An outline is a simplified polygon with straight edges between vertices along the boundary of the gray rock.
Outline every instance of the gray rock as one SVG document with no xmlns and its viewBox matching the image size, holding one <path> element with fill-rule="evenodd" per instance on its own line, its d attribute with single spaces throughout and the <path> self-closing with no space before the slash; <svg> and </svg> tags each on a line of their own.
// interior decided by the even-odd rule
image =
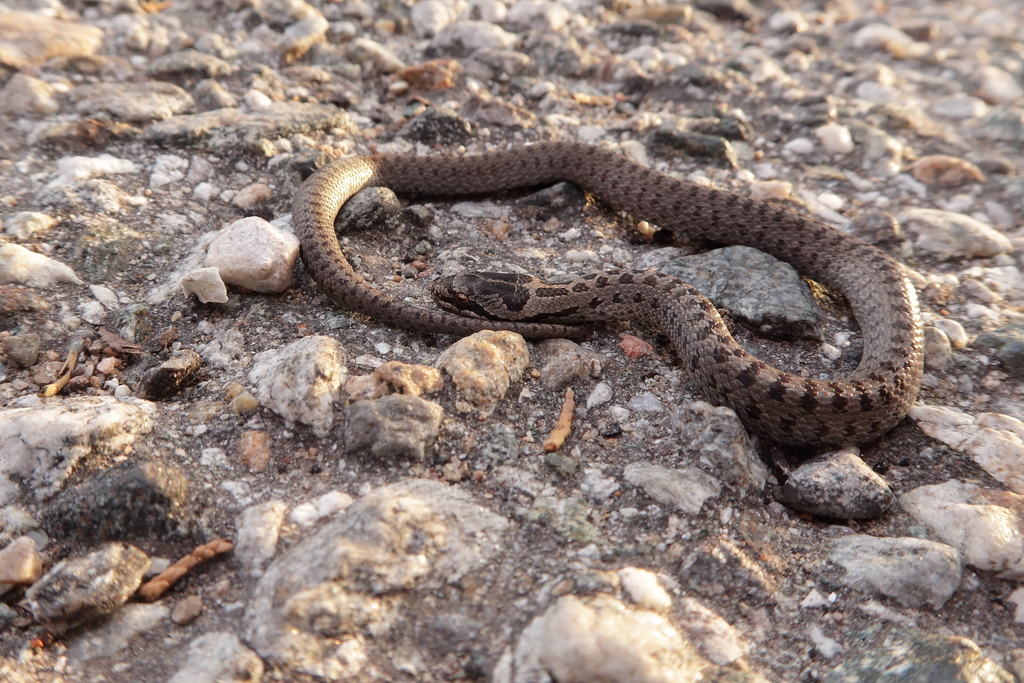
<svg viewBox="0 0 1024 683">
<path fill-rule="evenodd" d="M 197 146 L 214 149 L 244 147 L 253 147 L 259 141 L 336 128 L 353 134 L 357 130 L 348 112 L 331 105 L 314 104 L 298 102 L 276 102 L 265 108 L 251 112 L 245 112 L 238 109 L 219 109 L 198 114 L 182 115 L 150 124 L 142 135 L 145 140 L 160 145 L 174 147 Z"/>
<path fill-rule="evenodd" d="M 674 259 L 661 268 L 661 272 L 674 276 L 694 286 L 716 305 L 727 309 L 733 317 L 750 325 L 766 336 L 782 339 L 801 337 L 820 339 L 819 311 L 806 285 L 793 267 L 759 250 L 743 246 L 731 246 L 702 254 Z"/>
<path fill-rule="evenodd" d="M 541 381 L 544 386 L 551 389 L 562 387 L 578 379 L 587 379 L 600 376 L 602 356 L 567 339 L 551 339 L 542 341 L 539 345 L 543 361 L 540 370 Z"/>
<path fill-rule="evenodd" d="M 694 4 L 695 8 L 709 13 L 722 20 L 729 21 L 755 21 L 763 18 L 763 11 L 755 7 L 747 0 L 696 0 Z"/>
<path fill-rule="evenodd" d="M 60 562 L 25 592 L 26 601 L 33 616 L 50 631 L 60 634 L 86 622 L 112 613 L 125 603 L 141 584 L 143 576 L 150 563 L 147 555 L 133 546 L 113 543 L 94 552 Z"/>
<path fill-rule="evenodd" d="M 993 228 L 969 216 L 953 212 L 934 209 L 910 208 L 900 213 L 898 219 L 910 233 L 916 235 L 915 248 L 921 251 L 930 253 L 941 259 L 950 259 L 960 257 L 988 257 L 1012 252 L 1013 246 L 1007 237 Z"/>
<path fill-rule="evenodd" d="M 1024 324 L 1018 323 L 1007 325 L 980 335 L 976 338 L 973 345 L 979 348 L 991 349 L 994 355 L 1001 361 L 1006 372 L 1019 377 L 1024 377 Z"/>
<path fill-rule="evenodd" d="M 840 450 L 815 457 L 803 464 L 790 475 L 782 491 L 783 500 L 795 509 L 817 515 L 842 519 L 872 519 L 880 516 L 896 501 L 895 496 L 885 480 L 869 468 L 854 450 Z"/>
<path fill-rule="evenodd" d="M 190 349 L 180 349 L 164 362 L 148 371 L 140 378 L 135 390 L 136 395 L 142 398 L 153 400 L 165 399 L 175 395 L 198 380 L 199 373 L 202 363 L 201 355 Z"/>
<path fill-rule="evenodd" d="M 399 131 L 399 135 L 406 139 L 427 144 L 439 143 L 449 145 L 463 144 L 473 136 L 473 128 L 472 124 L 452 109 L 444 107 L 430 107 L 406 123 Z"/>
<path fill-rule="evenodd" d="M 353 454 L 368 453 L 374 458 L 408 460 L 423 462 L 437 437 L 444 410 L 437 404 L 415 396 L 393 394 L 370 401 L 359 401 L 349 406 L 346 433 L 346 452 Z"/>
<path fill-rule="evenodd" d="M 146 122 L 157 119 L 166 119 L 191 110 L 194 105 L 192 97 L 183 89 L 171 83 L 160 81 L 144 81 L 124 83 L 97 83 L 78 86 L 71 91 L 70 98 L 75 103 L 77 112 L 86 116 L 121 119 L 132 122 Z"/>
<path fill-rule="evenodd" d="M 428 480 L 411 480 L 376 490 L 353 503 L 348 509 L 272 562 L 258 583 L 245 612 L 246 640 L 263 658 L 318 676 L 335 679 L 358 674 L 370 655 L 387 657 L 393 652 L 384 635 L 403 624 L 402 616 L 417 597 L 453 584 L 475 571 L 502 549 L 501 539 L 510 522 L 475 503 L 466 491 Z M 445 610 L 457 608 L 457 597 L 446 600 Z M 374 632 L 376 639 L 363 637 Z"/>
<path fill-rule="evenodd" d="M 820 678 L 821 683 L 862 683 L 866 681 L 889 681 L 903 683 L 1014 683 L 1014 677 L 988 658 L 972 640 L 957 636 L 945 636 L 907 629 L 898 631 L 896 641 L 867 651 L 830 671 Z"/>
<path fill-rule="evenodd" d="M 739 168 L 740 164 L 735 151 L 729 141 L 722 137 L 692 132 L 681 127 L 678 122 L 660 126 L 647 137 L 647 144 L 652 153 L 668 156 L 680 153 L 691 157 L 712 159 L 730 168 Z"/>
<path fill-rule="evenodd" d="M 565 182 L 561 182 L 533 193 L 515 201 L 518 206 L 544 208 L 558 211 L 567 208 L 578 209 L 583 207 L 586 202 L 586 195 L 575 185 Z"/>
<path fill-rule="evenodd" d="M 994 108 L 983 118 L 979 131 L 980 136 L 990 140 L 1006 142 L 1019 142 L 1024 141 L 1024 110 L 1013 108 Z"/>
<path fill-rule="evenodd" d="M 687 514 L 698 515 L 706 499 L 718 496 L 721 490 L 721 484 L 714 478 L 695 468 L 686 468 L 670 469 L 647 462 L 640 462 L 627 465 L 623 474 L 627 481 L 642 488 L 651 498 L 660 503 L 670 506 Z"/>
<path fill-rule="evenodd" d="M 154 541 L 184 537 L 188 534 L 193 517 L 189 496 L 189 483 L 184 473 L 173 464 L 148 458 L 138 458 L 120 463 L 109 469 L 93 476 L 77 486 L 61 492 L 43 514 L 43 525 L 47 532 L 58 539 L 92 543 L 107 541 Z"/>
<path fill-rule="evenodd" d="M 207 632 L 190 642 L 185 663 L 166 683 L 259 683 L 262 677 L 264 668 L 262 660 L 256 653 L 244 646 L 235 634 L 224 631 Z"/>
<path fill-rule="evenodd" d="M 79 235 L 71 249 L 71 256 L 79 265 L 79 271 L 85 279 L 91 282 L 107 282 L 113 274 L 123 270 L 130 259 L 138 255 L 141 234 L 121 223 L 106 216 L 92 216 L 82 220 L 77 231 Z"/>
<path fill-rule="evenodd" d="M 573 477 L 577 473 L 580 464 L 578 459 L 572 457 L 558 452 L 552 452 L 545 455 L 544 460 L 544 464 L 556 472 L 562 477 L 567 478 Z"/>
<path fill-rule="evenodd" d="M 672 415 L 672 425 L 679 437 L 682 451 L 698 458 L 710 468 L 716 478 L 724 481 L 743 492 L 758 493 L 763 490 L 768 477 L 767 468 L 761 460 L 746 431 L 735 412 L 725 407 L 717 407 L 699 401 L 681 405 Z"/>
<path fill-rule="evenodd" d="M 952 357 L 952 346 L 949 338 L 945 332 L 937 327 L 927 326 L 924 330 L 924 352 L 926 367 L 932 370 L 942 370 L 946 368 Z"/>
<path fill-rule="evenodd" d="M 40 349 L 40 336 L 32 331 L 7 337 L 0 341 L 0 351 L 5 359 L 20 367 L 28 367 L 36 363 Z"/>
<path fill-rule="evenodd" d="M 115 184 L 102 179 L 91 179 L 53 187 L 43 190 L 39 196 L 40 202 L 48 206 L 52 206 L 59 209 L 68 209 L 98 213 L 114 214 L 120 212 L 125 206 L 129 196 Z"/>
<path fill-rule="evenodd" d="M 482 444 L 478 454 L 474 458 L 474 464 L 477 469 L 489 469 L 516 459 L 519 452 L 519 442 L 514 430 L 509 425 L 499 423 L 492 426 L 489 435 Z"/>
<path fill-rule="evenodd" d="M 139 636 L 157 629 L 166 622 L 170 612 L 166 604 L 128 604 L 117 610 L 111 618 L 94 628 L 77 633 L 68 643 L 68 660 L 76 668 L 94 660 L 113 657 L 123 652 Z"/>
<path fill-rule="evenodd" d="M 555 33 L 543 32 L 532 32 L 527 36 L 521 49 L 533 59 L 540 73 L 553 73 L 572 78 L 582 76 L 598 62 L 598 58 L 589 51 L 583 49 L 574 37 Z"/>
<path fill-rule="evenodd" d="M 836 539 L 828 559 L 832 563 L 841 567 L 846 572 L 837 579 L 842 584 L 864 592 L 878 594 L 894 599 L 905 607 L 939 609 L 959 588 L 964 560 L 956 550 L 945 544 L 917 538 L 881 538 L 864 535 L 850 535 Z"/>
<path fill-rule="evenodd" d="M 149 74 L 155 76 L 170 76 L 184 74 L 197 74 L 206 78 L 210 78 L 229 75 L 235 70 L 231 64 L 213 55 L 200 52 L 190 49 L 170 53 L 152 60 L 148 70 Z"/>
<path fill-rule="evenodd" d="M 340 235 L 344 232 L 375 231 L 383 230 L 393 218 L 402 212 L 402 205 L 398 198 L 392 190 L 382 187 L 369 187 L 361 190 L 354 195 L 345 203 L 335 219 L 336 229 Z"/>
<path fill-rule="evenodd" d="M 193 96 L 198 109 L 202 111 L 210 111 L 223 108 L 232 108 L 238 105 L 237 99 L 217 81 L 212 79 L 203 79 L 197 83 L 193 90 Z"/>
</svg>

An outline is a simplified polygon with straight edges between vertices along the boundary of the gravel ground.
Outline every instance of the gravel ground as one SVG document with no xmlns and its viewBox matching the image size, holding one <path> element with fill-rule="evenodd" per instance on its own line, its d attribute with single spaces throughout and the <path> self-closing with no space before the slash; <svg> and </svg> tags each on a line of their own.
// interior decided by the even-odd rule
<svg viewBox="0 0 1024 683">
<path fill-rule="evenodd" d="M 208 0 L 0 0 L 0 562 L 0 679 L 14 681 L 617 681 L 1024 681 L 1024 178 L 1024 7 L 1018 1 L 696 0 L 692 4 L 637 0 L 408 0 L 398 1 Z M 783 449 L 751 439 L 731 411 L 702 403 L 659 332 L 626 321 L 600 329 L 587 341 L 524 342 L 518 335 L 483 333 L 462 341 L 389 328 L 334 306 L 303 269 L 291 230 L 290 199 L 307 175 L 334 157 L 374 152 L 475 154 L 556 139 L 599 145 L 675 177 L 784 204 L 871 242 L 904 264 L 921 300 L 926 342 L 925 384 L 912 415 L 876 442 L 827 454 Z M 840 376 L 857 366 L 861 335 L 844 300 L 764 255 L 666 234 L 564 184 L 493 197 L 413 198 L 367 189 L 344 209 L 342 244 L 359 276 L 394 298 L 430 307 L 429 283 L 466 269 L 529 273 L 552 281 L 601 270 L 658 268 L 692 282 L 714 300 L 742 345 L 771 364 L 801 376 Z M 566 402 L 575 393 L 572 430 L 562 445 L 543 447 Z M 160 574 L 181 557 L 190 571 Z"/>
</svg>

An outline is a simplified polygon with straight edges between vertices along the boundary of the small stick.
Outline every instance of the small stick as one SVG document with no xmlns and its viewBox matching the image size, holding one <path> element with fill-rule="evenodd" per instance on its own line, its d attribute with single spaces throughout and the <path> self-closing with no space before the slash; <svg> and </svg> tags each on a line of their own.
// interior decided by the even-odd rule
<svg viewBox="0 0 1024 683">
<path fill-rule="evenodd" d="M 203 561 L 216 555 L 229 551 L 233 548 L 233 544 L 229 539 L 221 538 L 197 547 L 190 554 L 185 556 L 139 588 L 138 592 L 146 601 L 153 601 L 160 597 L 166 590 L 186 574 L 192 568 Z"/>
<path fill-rule="evenodd" d="M 51 397 L 57 394 L 68 384 L 77 365 L 79 355 L 82 349 L 82 343 L 81 339 L 75 339 L 69 346 L 69 351 L 68 356 L 59 373 L 61 373 L 56 381 L 45 386 L 38 394 L 41 398 Z"/>
<path fill-rule="evenodd" d="M 557 450 L 562 446 L 569 435 L 571 430 L 574 407 L 574 393 L 570 387 L 566 391 L 562 409 L 554 427 L 544 444 L 543 449 L 547 452 L 553 452 Z"/>
</svg>

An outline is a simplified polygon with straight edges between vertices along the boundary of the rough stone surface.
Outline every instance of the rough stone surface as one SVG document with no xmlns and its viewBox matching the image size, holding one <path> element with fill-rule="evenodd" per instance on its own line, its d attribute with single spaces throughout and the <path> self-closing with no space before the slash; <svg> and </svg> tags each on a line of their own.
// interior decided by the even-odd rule
<svg viewBox="0 0 1024 683">
<path fill-rule="evenodd" d="M 896 497 L 884 479 L 873 471 L 859 456 L 854 448 L 816 456 L 791 473 L 782 491 L 782 499 L 795 509 L 813 514 L 842 519 L 872 519 L 881 516 L 895 503 Z"/>
<path fill-rule="evenodd" d="M 368 453 L 375 459 L 396 459 L 420 462 L 425 460 L 437 436 L 443 416 L 443 409 L 437 404 L 415 396 L 394 394 L 373 400 L 356 402 L 349 407 L 346 434 L 346 451 L 352 454 Z"/>
</svg>

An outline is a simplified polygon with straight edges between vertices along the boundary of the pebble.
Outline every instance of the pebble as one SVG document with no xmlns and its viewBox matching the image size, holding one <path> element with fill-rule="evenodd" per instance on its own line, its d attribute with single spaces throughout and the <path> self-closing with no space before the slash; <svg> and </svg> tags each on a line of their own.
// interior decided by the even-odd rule
<svg viewBox="0 0 1024 683">
<path fill-rule="evenodd" d="M 293 234 L 282 231 L 259 217 L 248 217 L 236 221 L 219 232 L 209 246 L 205 262 L 206 267 L 217 268 L 221 278 L 225 282 L 261 292 L 281 292 L 288 288 L 292 282 L 295 262 L 299 253 L 299 241 Z"/>
<path fill-rule="evenodd" d="M 602 368 L 602 356 L 566 339 L 543 340 L 539 345 L 544 361 L 540 369 L 541 380 L 544 386 L 551 389 L 557 389 L 571 383 L 576 380 L 600 377 Z"/>
<path fill-rule="evenodd" d="M 1013 580 L 1024 578 L 1024 496 L 1008 492 L 984 489 L 956 480 L 950 480 L 942 484 L 921 486 L 900 496 L 900 504 L 917 523 L 927 527 L 930 533 L 959 552 L 966 563 L 982 571 L 994 572 L 1001 578 Z"/>
<path fill-rule="evenodd" d="M 280 529 L 288 509 L 288 505 L 278 499 L 245 508 L 237 517 L 235 523 L 234 558 L 254 575 L 259 575 L 264 564 L 274 557 Z"/>
<path fill-rule="evenodd" d="M 529 353 L 523 336 L 509 332 L 497 332 L 484 330 L 469 336 L 453 344 L 440 355 L 434 365 L 449 375 L 456 389 L 456 410 L 463 413 L 476 412 L 482 417 L 490 415 L 505 395 L 511 383 L 520 380 L 529 363 Z"/>
<path fill-rule="evenodd" d="M 714 478 L 695 468 L 670 469 L 648 462 L 637 462 L 626 466 L 623 477 L 630 483 L 641 488 L 654 500 L 690 515 L 695 515 L 699 513 L 707 499 L 717 497 L 721 491 L 721 484 Z"/>
<path fill-rule="evenodd" d="M 9 336 L 0 340 L 0 351 L 6 360 L 11 362 L 20 367 L 25 368 L 35 365 L 39 357 L 41 338 L 37 333 L 31 332 Z"/>
<path fill-rule="evenodd" d="M 800 511 L 822 516 L 841 519 L 873 519 L 881 516 L 895 503 L 896 497 L 885 480 L 877 474 L 860 458 L 858 450 L 850 448 L 817 456 L 807 461 L 791 473 L 782 490 L 782 499 L 790 506 Z"/>
<path fill-rule="evenodd" d="M 976 347 L 984 349 L 991 349 L 995 357 L 1001 361 L 1005 371 L 1012 375 L 1019 377 L 1024 377 L 1024 324 L 1018 323 L 1012 323 L 986 332 L 978 336 L 973 343 Z"/>
<path fill-rule="evenodd" d="M 12 409 L 0 412 L 0 506 L 9 503 L 23 490 L 18 481 L 28 486 L 38 499 L 49 497 L 60 487 L 80 461 L 132 445 L 139 434 L 148 433 L 153 427 L 154 408 L 145 402 L 136 400 L 120 400 L 105 396 L 71 397 L 59 403 Z M 48 426 L 46 430 L 39 430 L 40 423 Z"/>
<path fill-rule="evenodd" d="M 759 493 L 764 487 L 768 478 L 768 470 L 758 455 L 746 431 L 735 412 L 725 407 L 717 407 L 701 401 L 681 404 L 672 415 L 672 425 L 678 436 L 681 450 L 699 458 L 702 464 L 710 469 L 714 477 L 744 492 Z"/>
<path fill-rule="evenodd" d="M 853 139 L 849 128 L 840 124 L 834 123 L 829 123 L 815 129 L 815 133 L 824 148 L 829 152 L 833 154 L 848 154 L 854 151 L 855 147 Z"/>
<path fill-rule="evenodd" d="M 629 400 L 626 407 L 630 410 L 655 414 L 664 412 L 665 408 L 661 401 L 655 394 L 648 392 L 645 392 L 635 395 Z"/>
<path fill-rule="evenodd" d="M 836 539 L 828 556 L 829 561 L 843 569 L 845 573 L 838 578 L 840 583 L 858 590 L 886 596 L 906 607 L 940 609 L 960 587 L 963 561 L 959 553 L 948 545 L 918 538 L 881 538 L 853 533 Z"/>
<path fill-rule="evenodd" d="M 348 356 L 337 340 L 324 336 L 308 336 L 283 347 L 262 352 L 253 357 L 253 366 L 249 373 L 249 381 L 256 385 L 260 403 L 282 416 L 285 420 L 309 425 L 315 434 L 322 438 L 328 434 L 334 420 L 333 404 L 339 397 L 341 388 L 347 376 L 346 361 Z"/>
<path fill-rule="evenodd" d="M 945 370 L 953 356 L 951 340 L 941 328 L 927 325 L 924 329 L 924 352 L 926 367 L 930 370 Z"/>
<path fill-rule="evenodd" d="M 672 607 L 672 598 L 662 586 L 656 574 L 650 571 L 634 567 L 624 567 L 616 572 L 620 579 L 623 592 L 628 596 L 632 603 L 643 609 L 663 614 L 667 613 Z"/>
<path fill-rule="evenodd" d="M 225 631 L 211 631 L 190 641 L 183 666 L 169 679 L 167 683 L 243 683 L 260 681 L 264 672 L 264 664 L 258 655 L 243 644 L 235 634 Z"/>
<path fill-rule="evenodd" d="M 924 433 L 972 456 L 977 464 L 1015 493 L 1024 494 L 1024 423 L 1011 416 L 993 413 L 984 413 L 974 416 L 949 407 L 918 405 L 910 410 L 909 415 Z"/>
<path fill-rule="evenodd" d="M 304 528 L 309 527 L 320 521 L 348 508 L 353 502 L 352 497 L 343 492 L 335 490 L 324 494 L 312 501 L 295 506 L 288 514 L 288 520 Z"/>
<path fill-rule="evenodd" d="M 678 618 L 681 626 L 689 640 L 697 646 L 701 653 L 713 663 L 720 666 L 731 665 L 745 655 L 749 647 L 737 630 L 723 618 L 694 598 L 687 597 L 680 599 Z"/>
<path fill-rule="evenodd" d="M 91 553 L 60 561 L 27 590 L 25 596 L 28 607 L 37 621 L 55 634 L 62 634 L 86 622 L 115 612 L 136 590 L 141 584 L 144 572 L 149 567 L 149 560 L 145 553 L 130 545 L 111 543 Z"/>
<path fill-rule="evenodd" d="M 910 208 L 903 211 L 898 215 L 898 220 L 910 234 L 916 236 L 914 244 L 915 248 L 944 260 L 960 257 L 979 258 L 1009 253 L 1013 250 L 1013 246 L 1007 237 L 993 228 L 967 215 L 935 209 Z"/>
<path fill-rule="evenodd" d="M 613 398 L 613 390 L 610 384 L 606 382 L 599 382 L 594 387 L 588 396 L 586 402 L 587 409 L 591 409 L 607 403 Z"/>
<path fill-rule="evenodd" d="M 11 77 L 0 91 L 0 113 L 12 115 L 28 115 L 51 116 L 60 112 L 60 105 L 55 96 L 57 92 L 52 85 L 23 73 L 17 73 Z"/>
<path fill-rule="evenodd" d="M 69 638 L 67 655 L 70 666 L 78 669 L 88 662 L 116 657 L 124 652 L 132 645 L 134 640 L 159 628 L 168 619 L 169 609 L 165 604 L 127 604 L 112 614 L 110 618 L 99 624 L 89 631 Z"/>
<path fill-rule="evenodd" d="M 262 575 L 244 611 L 245 641 L 266 661 L 285 664 L 309 675 L 330 678 L 359 675 L 371 657 L 388 656 L 394 651 L 381 641 L 396 624 L 395 619 L 406 613 L 408 598 L 459 580 L 482 566 L 503 549 L 502 537 L 510 522 L 473 502 L 465 490 L 426 480 L 411 480 L 375 489 L 276 558 Z M 336 627 L 326 634 L 308 619 L 325 611 L 331 609 Z M 460 598 L 446 600 L 445 610 L 460 610 Z M 368 628 L 378 635 L 373 640 L 361 636 Z"/>
<path fill-rule="evenodd" d="M 177 626 L 185 626 L 191 623 L 201 615 L 204 605 L 202 599 L 197 595 L 190 595 L 177 602 L 171 612 L 170 618 Z"/>
<path fill-rule="evenodd" d="M 943 187 L 955 187 L 971 181 L 984 182 L 986 178 L 979 168 L 966 160 L 942 154 L 922 157 L 908 167 L 915 179 L 928 185 Z"/>
<path fill-rule="evenodd" d="M 44 213 L 24 211 L 13 214 L 4 221 L 4 231 L 20 241 L 27 241 L 35 237 L 41 237 L 48 233 L 57 223 L 56 219 Z"/>
<path fill-rule="evenodd" d="M 375 459 L 390 460 L 410 460 L 414 462 L 424 462 L 438 435 L 444 412 L 439 404 L 411 395 L 393 394 L 372 400 L 357 401 L 349 407 L 345 447 L 348 453 L 358 455 L 367 453 Z"/>
<path fill-rule="evenodd" d="M 985 65 L 978 68 L 974 75 L 974 79 L 978 85 L 976 95 L 981 99 L 991 104 L 1006 104 L 1024 97 L 1024 89 L 1013 76 L 995 65 Z"/>
<path fill-rule="evenodd" d="M 444 382 L 439 370 L 428 366 L 407 364 L 397 361 L 389 361 L 378 367 L 369 375 L 351 377 L 344 386 L 350 401 L 370 400 L 391 394 L 401 394 L 415 396 L 435 393 L 443 389 Z"/>
<path fill-rule="evenodd" d="M 16 587 L 34 584 L 42 575 L 42 559 L 37 550 L 35 541 L 30 536 L 22 536 L 7 544 L 0 551 L 0 596 Z"/>
<path fill-rule="evenodd" d="M 982 118 L 988 113 L 988 107 L 984 101 L 978 98 L 964 94 L 958 94 L 939 99 L 929 107 L 929 113 L 937 116 L 960 120 Z"/>
<path fill-rule="evenodd" d="M 186 297 L 194 295 L 202 303 L 226 303 L 228 299 L 226 284 L 221 277 L 219 268 L 212 266 L 211 267 L 197 268 L 181 276 L 179 283 Z"/>
<path fill-rule="evenodd" d="M 478 49 L 489 48 L 509 49 L 515 46 L 518 41 L 518 37 L 496 25 L 488 22 L 463 20 L 452 23 L 444 27 L 434 38 L 432 44 L 438 48 L 458 54 L 468 54 Z"/>
<path fill-rule="evenodd" d="M 963 326 L 955 320 L 948 318 L 940 318 L 932 322 L 930 326 L 943 332 L 954 349 L 964 349 L 970 340 Z"/>
</svg>

